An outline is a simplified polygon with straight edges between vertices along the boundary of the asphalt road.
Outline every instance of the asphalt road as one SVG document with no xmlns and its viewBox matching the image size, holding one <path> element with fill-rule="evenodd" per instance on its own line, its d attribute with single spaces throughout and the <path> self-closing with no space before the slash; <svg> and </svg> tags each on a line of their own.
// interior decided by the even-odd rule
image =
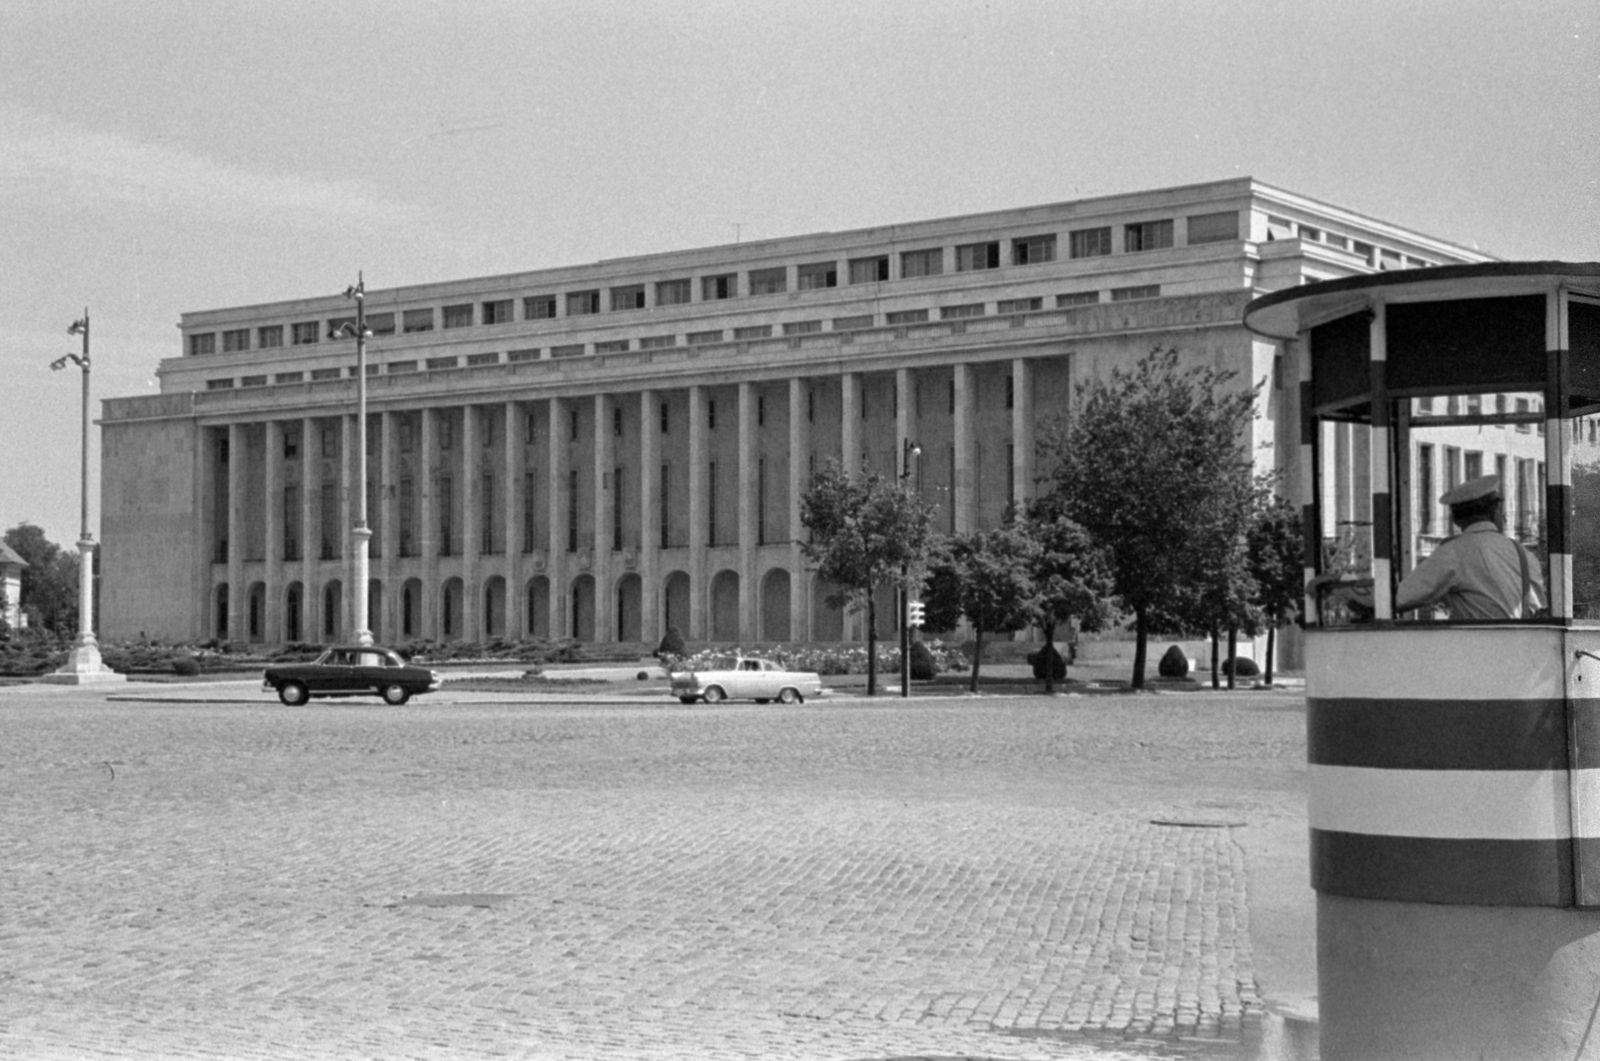
<svg viewBox="0 0 1600 1061">
<path fill-rule="evenodd" d="M 1284 693 L 848 700 L 795 706 L 519 702 L 438 694 L 395 709 L 368 699 L 286 708 L 249 688 L 233 702 L 132 703 L 97 692 L 27 686 L 0 688 L 0 1058 L 362 1058 L 787 1059 L 1257 1057 L 1269 1007 L 1303 1005 L 1311 993 L 1311 894 L 1306 883 L 1303 700 Z M 221 688 L 186 687 L 187 696 L 229 699 Z"/>
</svg>

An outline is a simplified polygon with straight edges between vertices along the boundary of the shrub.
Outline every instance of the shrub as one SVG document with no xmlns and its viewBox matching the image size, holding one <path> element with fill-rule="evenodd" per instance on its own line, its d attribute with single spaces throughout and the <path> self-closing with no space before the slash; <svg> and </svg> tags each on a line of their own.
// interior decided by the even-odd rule
<svg viewBox="0 0 1600 1061">
<path fill-rule="evenodd" d="M 910 661 L 910 672 L 913 680 L 924 681 L 932 680 L 937 674 L 939 670 L 938 664 L 931 649 L 921 639 L 911 642 Z"/>
<path fill-rule="evenodd" d="M 665 635 L 662 639 L 655 655 L 665 661 L 671 658 L 683 657 L 687 649 L 681 632 L 675 626 L 669 624 Z"/>
<path fill-rule="evenodd" d="M 1188 675 L 1191 667 L 1190 662 L 1180 646 L 1173 644 L 1163 655 L 1158 664 L 1158 674 L 1164 678 L 1182 678 Z"/>
<path fill-rule="evenodd" d="M 1067 672 L 1067 664 L 1053 643 L 1027 655 L 1026 660 L 1031 666 L 1035 679 L 1046 680 L 1047 676 L 1054 681 L 1064 680 Z"/>
<path fill-rule="evenodd" d="M 201 674 L 200 662 L 191 656 L 180 656 L 172 660 L 172 671 L 179 676 L 193 677 Z"/>
<path fill-rule="evenodd" d="M 1259 666 L 1251 659 L 1246 657 L 1233 657 L 1223 662 L 1221 666 L 1221 674 L 1242 677 L 1254 677 L 1260 674 Z"/>
</svg>

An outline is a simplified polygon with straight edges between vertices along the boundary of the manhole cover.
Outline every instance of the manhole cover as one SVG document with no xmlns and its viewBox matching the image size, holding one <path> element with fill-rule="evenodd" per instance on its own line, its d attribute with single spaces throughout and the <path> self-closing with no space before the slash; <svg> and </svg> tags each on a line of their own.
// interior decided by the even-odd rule
<svg viewBox="0 0 1600 1061">
<path fill-rule="evenodd" d="M 502 905 L 516 896 L 509 894 L 487 893 L 451 893 L 447 894 L 422 894 L 405 898 L 390 904 L 390 908 L 404 906 L 443 907 L 453 907 L 457 906 L 487 908 Z"/>
</svg>

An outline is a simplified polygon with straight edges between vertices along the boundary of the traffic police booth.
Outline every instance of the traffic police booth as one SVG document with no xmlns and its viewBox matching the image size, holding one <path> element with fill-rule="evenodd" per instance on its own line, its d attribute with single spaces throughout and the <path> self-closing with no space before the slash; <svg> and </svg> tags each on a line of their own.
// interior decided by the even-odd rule
<svg viewBox="0 0 1600 1061">
<path fill-rule="evenodd" d="M 1316 892 L 1320 1033 L 1324 1060 L 1600 1057 L 1600 439 L 1600 263 L 1498 262 L 1382 273 L 1306 285 L 1259 297 L 1244 310 L 1248 329 L 1276 340 L 1298 386 L 1286 396 L 1299 408 L 1301 454 L 1290 476 L 1305 518 L 1306 606 L 1308 795 L 1312 884 Z M 1448 488 L 1482 473 L 1500 475 L 1507 527 L 1541 566 L 1549 608 L 1509 619 L 1464 621 L 1430 610 L 1395 614 L 1398 582 L 1451 532 L 1437 499 Z M 1322 590 L 1368 586 L 1359 597 Z"/>
</svg>

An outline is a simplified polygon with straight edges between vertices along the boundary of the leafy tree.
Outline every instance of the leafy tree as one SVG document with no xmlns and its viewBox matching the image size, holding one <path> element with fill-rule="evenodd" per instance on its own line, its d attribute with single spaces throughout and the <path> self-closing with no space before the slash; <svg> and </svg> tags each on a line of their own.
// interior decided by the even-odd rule
<svg viewBox="0 0 1600 1061">
<path fill-rule="evenodd" d="M 1304 599 L 1303 523 L 1299 509 L 1286 499 L 1262 491 L 1254 508 L 1247 537 L 1248 566 L 1256 589 L 1254 603 L 1264 617 L 1268 641 L 1263 675 L 1266 685 L 1273 684 L 1275 637 L 1277 628 L 1294 619 L 1302 607 Z"/>
<path fill-rule="evenodd" d="M 1040 628 L 1046 640 L 1045 654 L 1054 651 L 1054 637 L 1057 627 L 1076 618 L 1082 631 L 1101 630 L 1112 618 L 1112 599 L 1116 588 L 1105 551 L 1048 496 L 1033 501 L 1019 525 L 1038 547 L 1033 556 L 1031 575 L 1033 586 L 1034 621 Z M 1045 692 L 1054 691 L 1053 669 L 1045 668 Z"/>
<path fill-rule="evenodd" d="M 1038 601 L 1032 575 L 1040 548 L 1037 542 L 1014 523 L 996 529 L 965 532 L 948 538 L 936 559 L 930 565 L 924 599 L 928 624 L 939 629 L 953 628 L 963 615 L 975 631 L 975 651 L 969 689 L 977 692 L 985 631 L 1011 631 L 1027 627 L 1037 613 Z"/>
<path fill-rule="evenodd" d="M 1236 383 L 1237 373 L 1205 367 L 1180 370 L 1178 351 L 1155 349 L 1132 367 L 1080 385 L 1071 422 L 1045 430 L 1040 449 L 1055 461 L 1051 487 L 1062 509 L 1107 550 L 1119 598 L 1132 613 L 1136 640 L 1132 687 L 1143 688 L 1149 634 L 1180 625 L 1194 613 L 1230 518 L 1229 509 L 1249 490 L 1253 464 L 1244 442 L 1254 411 L 1256 389 Z"/>
<path fill-rule="evenodd" d="M 11 633 L 11 628 L 8 620 L 9 610 L 8 592 L 4 584 L 0 582 L 0 640 L 8 639 Z"/>
<path fill-rule="evenodd" d="M 830 606 L 865 611 L 868 637 L 868 695 L 876 695 L 876 608 L 873 590 L 887 584 L 908 591 L 920 583 L 932 543 L 933 509 L 916 494 L 865 467 L 856 476 L 849 475 L 838 461 L 830 461 L 813 479 L 811 487 L 801 499 L 801 520 L 810 533 L 810 540 L 801 546 L 807 558 L 815 563 L 820 577 L 842 588 L 841 593 L 828 599 Z"/>
<path fill-rule="evenodd" d="M 76 633 L 78 616 L 79 560 L 76 551 L 68 552 L 46 538 L 43 530 L 32 523 L 24 522 L 5 532 L 4 541 L 29 565 L 22 570 L 19 606 L 37 618 L 39 628 L 64 633 Z"/>
</svg>

